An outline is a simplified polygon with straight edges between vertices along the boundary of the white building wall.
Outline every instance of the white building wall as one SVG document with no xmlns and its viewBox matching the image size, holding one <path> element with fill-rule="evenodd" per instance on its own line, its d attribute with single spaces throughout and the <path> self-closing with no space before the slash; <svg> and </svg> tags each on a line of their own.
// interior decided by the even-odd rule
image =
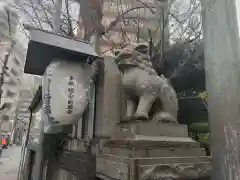
<svg viewBox="0 0 240 180">
<path fill-rule="evenodd" d="M 3 91 L 2 98 L 2 104 L 7 103 L 12 105 L 4 110 L 5 111 L 0 112 L 0 118 L 5 121 L 0 130 L 11 130 L 12 125 L 16 118 L 16 110 L 20 100 L 23 106 L 27 104 L 22 102 L 26 101 L 28 102 L 30 98 L 26 97 L 20 97 L 20 92 L 25 91 L 29 91 L 28 94 L 32 94 L 33 89 L 35 85 L 34 77 L 29 75 L 25 75 L 23 72 L 25 62 L 26 50 L 15 38 L 14 30 L 10 37 L 8 23 L 3 23 L 8 21 L 5 11 L 10 8 L 0 4 L 0 75 L 2 72 L 2 66 L 4 62 L 5 55 L 9 50 L 9 48 L 14 41 L 14 45 L 10 54 L 9 59 L 7 65 L 7 70 L 5 70 L 5 74 L 4 83 L 2 87 Z M 17 24 L 17 20 L 11 21 L 12 23 L 10 27 L 13 31 Z M 10 11 L 10 19 L 18 18 L 14 10 L 12 14 Z M 25 116 L 27 120 L 29 118 L 25 115 L 22 115 Z M 26 100 L 23 99 L 26 98 Z"/>
</svg>

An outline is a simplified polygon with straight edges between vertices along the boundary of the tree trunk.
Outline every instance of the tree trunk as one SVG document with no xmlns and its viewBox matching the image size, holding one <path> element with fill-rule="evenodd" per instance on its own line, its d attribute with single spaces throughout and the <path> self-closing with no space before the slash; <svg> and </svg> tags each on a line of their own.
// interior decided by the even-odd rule
<svg viewBox="0 0 240 180">
<path fill-rule="evenodd" d="M 237 0 L 219 0 L 215 1 L 209 0 L 204 0 L 205 6 L 204 36 L 205 46 L 205 58 L 206 78 L 206 82 L 208 94 L 208 101 L 210 125 L 211 145 L 213 168 L 213 180 L 240 180 L 240 148 L 239 144 L 240 106 L 239 102 L 240 98 L 239 88 L 240 86 L 240 64 L 239 41 L 239 33 L 238 35 L 239 26 L 237 20 L 236 8 L 235 4 Z"/>
<path fill-rule="evenodd" d="M 169 4 L 168 0 L 160 1 L 161 0 L 156 0 L 157 14 L 159 21 L 159 26 L 160 30 L 158 36 L 157 34 L 157 39 L 162 40 L 163 38 L 163 43 L 160 44 L 163 52 L 165 48 L 166 50 L 169 44 L 169 30 L 168 26 L 169 20 L 168 22 L 169 15 L 168 17 L 169 11 Z"/>
<path fill-rule="evenodd" d="M 84 27 L 84 40 L 86 41 L 90 41 L 91 37 L 94 33 L 98 33 L 96 34 L 100 35 L 104 33 L 105 29 L 101 22 L 102 21 L 103 13 L 102 9 L 103 1 L 101 0 L 81 0 L 80 3 L 80 13 Z"/>
<path fill-rule="evenodd" d="M 55 9 L 55 13 L 53 15 L 53 25 L 54 29 L 52 30 L 56 33 L 59 33 L 60 31 L 61 20 L 62 4 L 62 0 L 55 0 L 55 5 L 56 5 Z"/>
</svg>

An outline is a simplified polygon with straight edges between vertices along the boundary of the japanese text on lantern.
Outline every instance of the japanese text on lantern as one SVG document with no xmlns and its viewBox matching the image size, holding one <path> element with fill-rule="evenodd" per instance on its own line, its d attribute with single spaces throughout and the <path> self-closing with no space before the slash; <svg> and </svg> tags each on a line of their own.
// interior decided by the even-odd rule
<svg viewBox="0 0 240 180">
<path fill-rule="evenodd" d="M 74 80 L 73 76 L 70 76 L 68 82 L 68 101 L 67 112 L 68 114 L 72 114 L 73 110 L 73 101 L 75 89 L 74 88 L 74 83 L 73 79 Z"/>
</svg>

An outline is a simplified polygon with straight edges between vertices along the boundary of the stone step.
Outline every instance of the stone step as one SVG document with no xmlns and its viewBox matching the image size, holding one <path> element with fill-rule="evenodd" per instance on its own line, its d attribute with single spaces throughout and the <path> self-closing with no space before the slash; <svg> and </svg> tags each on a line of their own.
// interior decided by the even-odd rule
<svg viewBox="0 0 240 180">
<path fill-rule="evenodd" d="M 126 164 L 130 163 L 133 158 L 135 162 L 140 165 L 144 165 L 159 164 L 164 164 L 181 163 L 196 163 L 207 162 L 211 162 L 211 156 L 199 156 L 181 157 L 139 157 L 127 158 L 129 157 L 124 158 L 121 156 L 110 154 L 102 154 L 96 159 L 103 159 L 115 162 L 126 163 Z"/>
<path fill-rule="evenodd" d="M 157 122 L 151 121 L 134 121 L 130 123 L 121 123 L 117 124 L 116 129 L 112 137 L 112 139 L 135 139 L 138 135 L 151 137 L 152 136 L 159 136 L 178 137 L 188 137 L 188 130 L 186 125 L 174 124 L 162 124 Z"/>
<path fill-rule="evenodd" d="M 211 162 L 211 157 L 209 156 L 192 156 L 188 157 L 159 157 L 141 158 L 136 158 L 137 163 L 142 165 L 157 164 L 163 164 L 180 163 L 196 163 L 207 162 Z"/>
<path fill-rule="evenodd" d="M 105 145 L 107 147 L 125 147 L 129 148 L 148 147 L 175 147 L 186 146 L 190 148 L 194 148 L 195 147 L 199 148 L 200 147 L 200 143 L 193 140 L 192 138 L 188 137 L 176 137 L 156 136 L 145 136 L 139 135 L 134 139 L 112 139 L 106 140 Z"/>
<path fill-rule="evenodd" d="M 128 157 L 177 157 L 200 156 L 205 156 L 206 154 L 205 150 L 201 148 L 199 143 L 195 141 L 188 137 L 183 138 L 173 137 L 163 137 L 159 136 L 161 137 L 155 137 L 155 140 L 151 136 L 151 140 L 148 139 L 142 140 L 107 140 L 103 149 L 102 152 L 106 154 L 110 154 Z"/>
<path fill-rule="evenodd" d="M 116 155 L 127 157 L 185 157 L 202 156 L 206 155 L 206 153 L 204 149 L 200 148 L 190 148 L 192 149 L 184 148 L 171 148 L 164 147 L 160 148 L 140 148 L 136 149 L 120 148 L 104 148 L 102 152 L 107 154 L 111 154 Z"/>
<path fill-rule="evenodd" d="M 139 179 L 169 179 L 173 180 L 192 179 L 198 179 L 211 180 L 212 170 L 210 159 L 209 157 L 198 157 L 200 156 L 192 157 L 165 157 L 143 158 L 125 158 L 117 156 L 111 155 L 105 155 L 97 159 L 97 174 L 100 173 L 105 175 L 113 179 L 122 180 L 133 180 L 132 175 L 136 173 Z"/>
</svg>

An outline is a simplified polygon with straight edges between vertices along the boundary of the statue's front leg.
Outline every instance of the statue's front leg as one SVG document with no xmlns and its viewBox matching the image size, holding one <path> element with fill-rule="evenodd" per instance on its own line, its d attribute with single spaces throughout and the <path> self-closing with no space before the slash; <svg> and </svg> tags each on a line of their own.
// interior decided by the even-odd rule
<svg viewBox="0 0 240 180">
<path fill-rule="evenodd" d="M 126 115 L 123 119 L 122 121 L 126 122 L 132 120 L 134 114 L 136 110 L 136 101 L 135 103 L 132 99 L 128 98 L 126 101 Z"/>
<path fill-rule="evenodd" d="M 148 93 L 150 94 L 145 94 L 140 97 L 138 106 L 135 114 L 134 117 L 137 120 L 149 120 L 149 116 L 148 115 L 151 108 L 156 99 L 156 95 L 154 94 L 152 94 Z"/>
<path fill-rule="evenodd" d="M 128 99 L 130 100 L 127 100 L 127 112 L 126 113 L 127 117 L 133 117 L 134 114 L 136 109 L 136 103 L 132 100 Z"/>
<path fill-rule="evenodd" d="M 178 123 L 176 119 L 172 116 L 171 117 L 170 113 L 162 111 L 157 111 L 159 112 L 155 112 L 155 114 L 154 114 L 152 119 L 150 120 L 157 122 L 167 124 L 176 124 Z"/>
</svg>

